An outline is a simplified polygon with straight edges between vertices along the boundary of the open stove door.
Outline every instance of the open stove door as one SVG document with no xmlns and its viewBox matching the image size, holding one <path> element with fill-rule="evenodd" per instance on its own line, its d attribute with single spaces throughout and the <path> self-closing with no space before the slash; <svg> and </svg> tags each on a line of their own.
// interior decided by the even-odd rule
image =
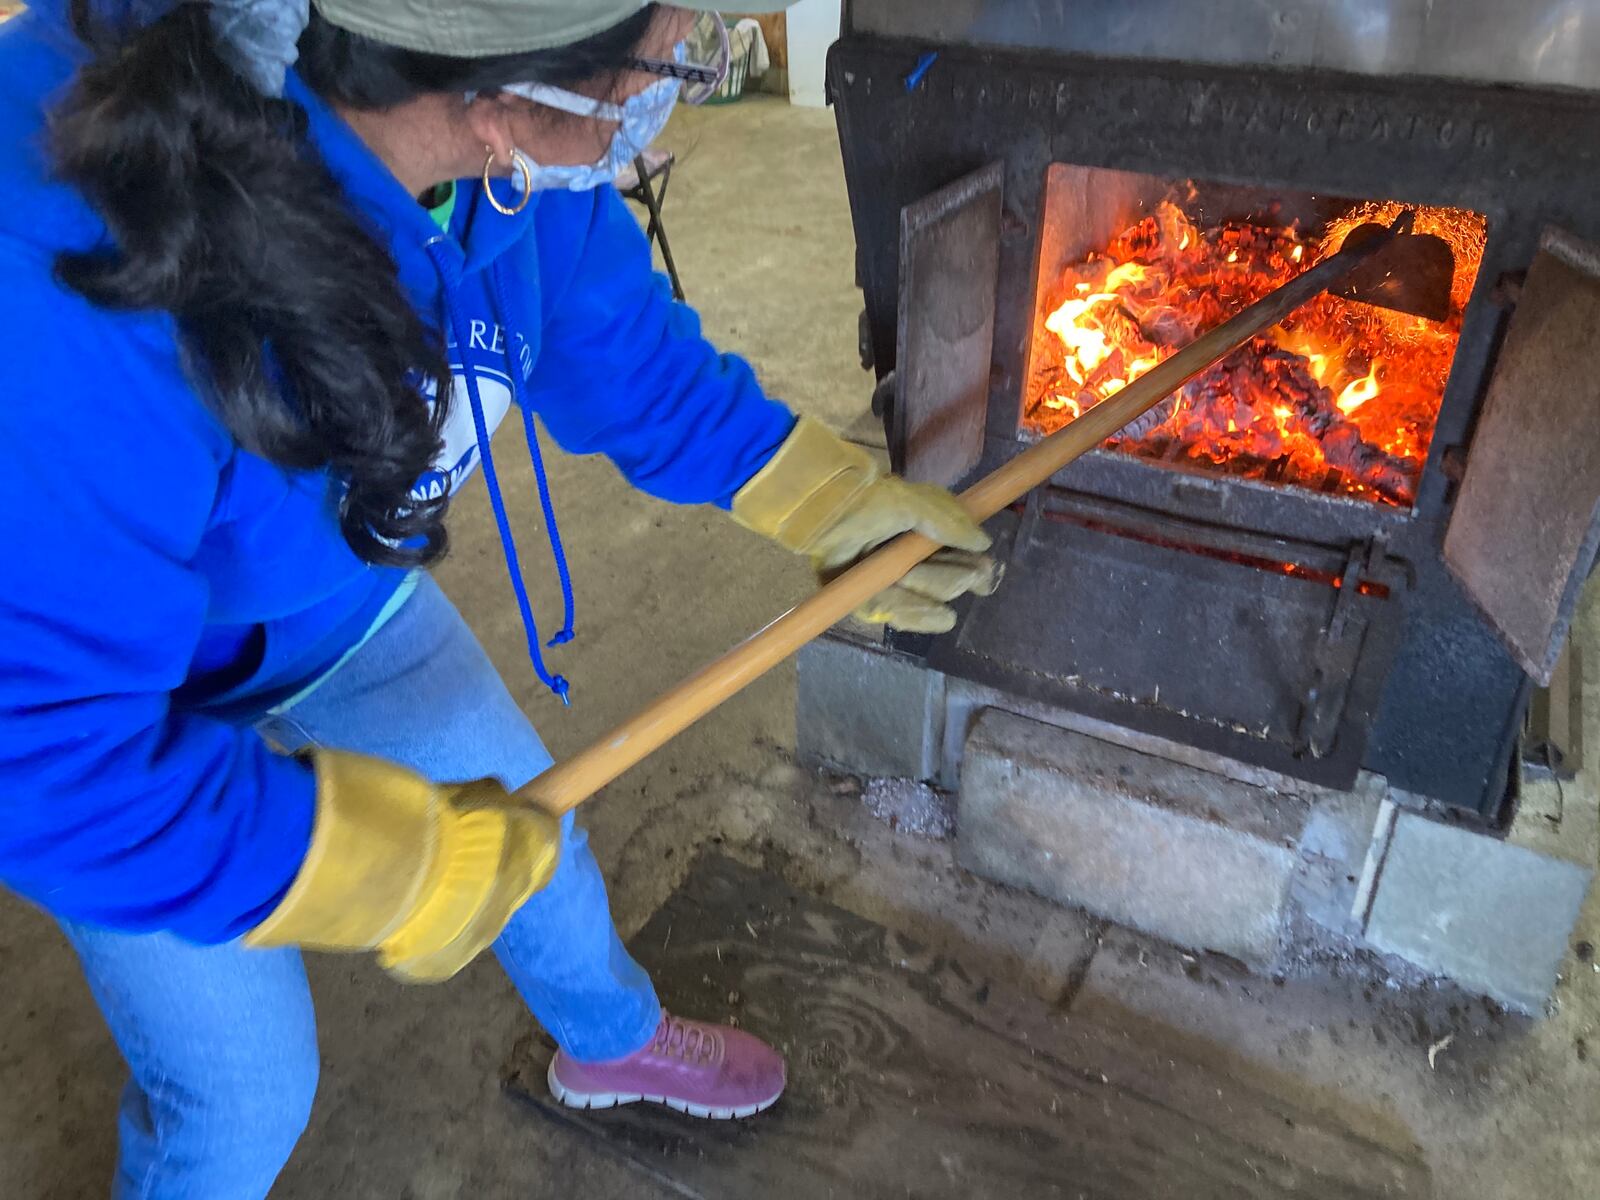
<svg viewBox="0 0 1600 1200">
<path fill-rule="evenodd" d="M 1560 230 L 1546 229 L 1521 292 L 1487 393 L 1444 544 L 1444 561 L 1523 668 L 1541 687 L 1549 685 L 1600 540 L 1600 372 L 1596 362 L 1596 331 L 1600 329 L 1600 248 Z"/>
<path fill-rule="evenodd" d="M 898 457 L 894 468 L 910 480 L 953 486 L 978 464 L 982 449 L 991 375 L 1002 202 L 1003 166 L 996 161 L 903 208 L 901 216 L 899 316 L 894 408 L 890 418 L 889 443 Z"/>
</svg>

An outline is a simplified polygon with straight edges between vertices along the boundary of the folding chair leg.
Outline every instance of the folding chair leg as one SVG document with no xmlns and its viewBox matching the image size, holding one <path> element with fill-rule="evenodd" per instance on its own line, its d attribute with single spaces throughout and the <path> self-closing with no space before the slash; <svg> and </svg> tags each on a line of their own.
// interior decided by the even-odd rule
<svg viewBox="0 0 1600 1200">
<path fill-rule="evenodd" d="M 643 156 L 635 158 L 635 167 L 639 180 L 639 192 L 649 214 L 648 236 L 653 236 L 661 248 L 664 263 L 671 282 L 674 296 L 679 302 L 686 299 L 662 220 L 659 198 L 652 185 Z"/>
</svg>

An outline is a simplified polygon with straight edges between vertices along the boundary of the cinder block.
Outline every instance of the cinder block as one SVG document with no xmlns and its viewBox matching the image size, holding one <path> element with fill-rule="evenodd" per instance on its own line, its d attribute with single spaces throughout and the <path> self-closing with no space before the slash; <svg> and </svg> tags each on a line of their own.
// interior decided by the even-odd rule
<svg viewBox="0 0 1600 1200">
<path fill-rule="evenodd" d="M 1308 811 L 1302 800 L 991 708 L 976 721 L 964 753 L 958 813 L 959 850 L 963 864 L 982 876 L 1029 890 L 1188 947 L 1220 951 L 1256 965 L 1268 965 L 1276 957 L 1284 929 L 1289 887 L 1298 861 L 1295 847 Z"/>
<path fill-rule="evenodd" d="M 808 644 L 798 655 L 797 744 L 801 760 L 838 767 L 859 775 L 932 779 L 936 772 L 944 718 L 944 676 L 916 662 L 893 655 L 879 645 L 853 640 L 839 633 L 831 633 Z"/>
<path fill-rule="evenodd" d="M 1592 877 L 1592 870 L 1519 846 L 1404 812 L 1399 814 L 1380 867 L 1366 929 L 1367 940 L 1380 951 L 1393 954 L 1525 1012 L 1539 1014 L 1553 987 L 1557 970 Z"/>
</svg>

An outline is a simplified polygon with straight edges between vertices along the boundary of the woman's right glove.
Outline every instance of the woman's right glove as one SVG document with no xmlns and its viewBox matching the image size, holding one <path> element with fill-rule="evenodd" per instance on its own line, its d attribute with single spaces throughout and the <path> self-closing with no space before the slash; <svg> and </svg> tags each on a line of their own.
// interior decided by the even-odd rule
<svg viewBox="0 0 1600 1200">
<path fill-rule="evenodd" d="M 958 616 L 949 602 L 966 593 L 990 595 L 1000 580 L 1000 566 L 986 554 L 991 539 L 947 490 L 932 484 L 912 483 L 882 471 L 872 455 L 808 417 L 802 417 L 772 457 L 733 497 L 732 514 L 737 522 L 810 559 L 820 582 L 825 584 L 891 538 L 911 529 L 943 545 L 925 561 L 912 568 L 900 581 L 870 599 L 854 614 L 858 619 L 911 632 L 942 633 L 953 629 Z"/>
<path fill-rule="evenodd" d="M 497 938 L 513 914 L 553 876 L 562 837 L 558 818 L 512 801 L 502 784 L 488 779 L 460 785 L 436 785 L 392 762 L 339 751 L 318 750 L 314 755 L 317 786 L 317 807 L 311 843 L 301 869 L 279 907 L 244 938 L 248 946 L 296 945 L 317 950 L 374 951 L 385 970 L 407 982 L 437 982 L 454 975 Z"/>
</svg>

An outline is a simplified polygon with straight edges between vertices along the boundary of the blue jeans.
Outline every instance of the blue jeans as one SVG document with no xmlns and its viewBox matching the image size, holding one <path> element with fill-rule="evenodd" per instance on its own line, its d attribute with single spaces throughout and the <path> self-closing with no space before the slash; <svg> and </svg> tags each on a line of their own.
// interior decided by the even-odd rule
<svg viewBox="0 0 1600 1200">
<path fill-rule="evenodd" d="M 265 1196 L 305 1126 L 316 1086 L 319 1059 L 311 997 L 298 950 L 193 945 L 168 935 L 132 935 L 70 924 L 64 927 L 82 962 L 89 985 L 132 1072 L 119 1116 L 120 1155 L 113 1195 L 120 1200 L 241 1200 Z M 515 788 L 549 766 L 551 758 L 458 613 L 433 582 L 425 578 L 402 608 L 338 669 L 286 711 L 261 719 L 262 732 L 288 749 L 318 744 L 389 758 L 442 782 L 492 776 Z M 610 918 L 604 884 L 584 833 L 567 816 L 561 861 L 551 883 L 519 910 L 493 949 L 531 1011 L 564 1049 L 583 1061 L 623 1057 L 647 1044 L 660 1018 L 652 983 L 623 947 Z"/>
</svg>

